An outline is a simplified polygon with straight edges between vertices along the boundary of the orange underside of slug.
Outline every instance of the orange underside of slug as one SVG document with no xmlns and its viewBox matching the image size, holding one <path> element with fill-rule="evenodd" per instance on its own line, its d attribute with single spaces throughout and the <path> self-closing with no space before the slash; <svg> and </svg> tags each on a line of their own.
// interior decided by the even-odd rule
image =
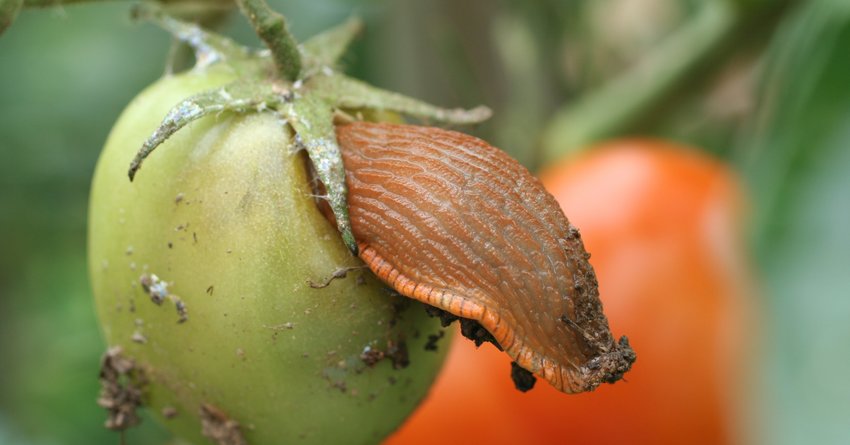
<svg viewBox="0 0 850 445">
<path fill-rule="evenodd" d="M 337 134 L 345 165 L 352 229 L 360 249 L 360 256 L 375 274 L 400 293 L 461 317 L 476 320 L 493 335 L 505 352 L 522 367 L 543 378 L 560 391 L 572 393 L 590 390 L 604 382 L 615 382 L 630 368 L 635 356 L 624 339 L 615 343 L 599 301 L 596 278 L 576 228 L 572 227 L 555 200 L 525 168 L 499 150 L 472 136 L 436 128 L 359 122 L 338 127 Z"/>
</svg>

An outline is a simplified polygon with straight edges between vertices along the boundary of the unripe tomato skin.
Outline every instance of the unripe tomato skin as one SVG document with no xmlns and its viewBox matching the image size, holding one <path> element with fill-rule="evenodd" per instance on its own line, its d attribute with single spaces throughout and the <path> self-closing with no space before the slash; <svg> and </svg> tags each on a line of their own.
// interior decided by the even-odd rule
<svg viewBox="0 0 850 445">
<path fill-rule="evenodd" d="M 686 147 L 654 140 L 623 140 L 606 143 L 544 171 L 540 177 L 547 189 L 556 197 L 571 222 L 579 228 L 597 274 L 604 309 L 614 335 L 627 334 L 638 358 L 624 382 L 602 386 L 590 393 L 567 396 L 542 383 L 524 395 L 514 389 L 508 374 L 509 361 L 489 345 L 476 350 L 466 339 L 456 338 L 446 364 L 426 401 L 387 444 L 425 444 L 442 437 L 451 442 L 586 444 L 724 444 L 740 442 L 743 396 L 754 346 L 753 285 L 743 237 L 744 202 L 742 186 L 730 168 Z"/>
<path fill-rule="evenodd" d="M 128 162 L 171 107 L 189 95 L 227 83 L 233 76 L 224 68 L 165 77 L 135 99 L 116 124 L 99 161 L 92 186 L 89 233 L 89 267 L 97 310 L 108 346 L 121 346 L 125 355 L 135 360 L 147 377 L 145 404 L 167 427 L 195 443 L 202 443 L 199 407 L 208 403 L 238 422 L 248 443 L 375 443 L 399 425 L 426 392 L 442 360 L 444 353 L 424 350 L 427 337 L 441 328 L 418 304 L 392 295 L 364 268 L 328 282 L 338 269 L 361 264 L 343 245 L 335 228 L 319 213 L 308 183 L 305 156 L 294 149 L 286 126 L 272 114 L 222 115 L 203 118 L 176 133 L 150 156 L 132 184 L 127 177 Z M 156 306 L 140 285 L 141 276 L 153 274 L 168 284 L 168 292 L 184 302 L 189 319 L 181 324 L 172 300 Z M 388 358 L 370 367 L 360 358 L 365 348 L 386 350 L 389 342 L 405 342 L 410 365 L 396 370 Z M 164 410 L 177 415 L 165 419 Z"/>
</svg>

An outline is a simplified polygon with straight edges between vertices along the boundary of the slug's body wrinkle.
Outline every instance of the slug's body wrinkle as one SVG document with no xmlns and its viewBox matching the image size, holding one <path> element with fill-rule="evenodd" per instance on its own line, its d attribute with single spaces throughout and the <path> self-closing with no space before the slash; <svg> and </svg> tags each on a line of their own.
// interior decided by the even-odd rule
<svg viewBox="0 0 850 445">
<path fill-rule="evenodd" d="M 474 137 L 438 128 L 358 122 L 338 127 L 337 134 L 345 165 L 353 232 L 360 248 L 360 256 L 373 272 L 400 293 L 461 317 L 478 321 L 519 365 L 543 378 L 559 390 L 570 393 L 592 390 L 601 383 L 618 380 L 635 359 L 626 339 L 615 342 L 601 309 L 595 276 L 577 231 L 569 222 L 554 199 L 527 170 L 503 152 Z"/>
</svg>

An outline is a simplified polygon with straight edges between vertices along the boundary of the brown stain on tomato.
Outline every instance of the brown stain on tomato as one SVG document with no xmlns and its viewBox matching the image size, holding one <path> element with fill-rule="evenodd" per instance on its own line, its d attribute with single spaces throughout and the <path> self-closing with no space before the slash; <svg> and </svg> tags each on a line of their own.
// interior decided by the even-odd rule
<svg viewBox="0 0 850 445">
<path fill-rule="evenodd" d="M 352 228 L 360 249 L 360 256 L 374 273 L 401 294 L 465 318 L 477 321 L 489 331 L 508 355 L 522 367 L 538 375 L 563 392 L 573 393 L 591 390 L 602 383 L 618 381 L 636 359 L 625 336 L 615 343 L 600 303 L 596 278 L 577 229 L 571 225 L 554 199 L 528 171 L 509 156 L 481 140 L 461 133 L 431 127 L 357 122 L 336 128 L 345 166 Z"/>
</svg>

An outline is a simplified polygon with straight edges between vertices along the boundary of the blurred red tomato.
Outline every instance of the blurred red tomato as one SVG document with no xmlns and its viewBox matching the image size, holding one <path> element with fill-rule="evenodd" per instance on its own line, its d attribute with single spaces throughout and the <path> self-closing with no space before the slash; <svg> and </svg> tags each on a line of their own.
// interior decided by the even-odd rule
<svg viewBox="0 0 850 445">
<path fill-rule="evenodd" d="M 724 165 L 686 147 L 650 140 L 625 140 L 606 143 L 541 174 L 545 186 L 557 198 L 569 219 L 580 229 L 599 279 L 602 300 L 614 335 L 627 334 L 639 358 L 624 382 L 600 387 L 590 394 L 562 395 L 541 380 L 530 393 L 516 392 L 509 376 L 510 359 L 487 344 L 478 349 L 457 334 L 447 362 L 427 400 L 386 444 L 478 443 L 501 444 L 547 443 L 594 444 L 725 444 L 740 441 L 741 404 L 753 342 L 751 273 L 742 234 L 743 193 L 734 173 Z"/>
</svg>

